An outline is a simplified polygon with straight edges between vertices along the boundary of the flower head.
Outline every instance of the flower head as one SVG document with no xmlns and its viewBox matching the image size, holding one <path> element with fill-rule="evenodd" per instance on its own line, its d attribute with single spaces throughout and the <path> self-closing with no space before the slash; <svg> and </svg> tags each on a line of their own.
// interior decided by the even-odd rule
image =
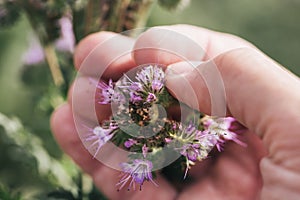
<svg viewBox="0 0 300 200">
<path fill-rule="evenodd" d="M 129 94 L 129 102 L 134 103 L 138 103 L 142 101 L 145 101 L 149 103 L 153 103 L 157 101 L 158 99 L 158 95 L 163 91 L 164 81 L 164 73 L 162 69 L 157 66 L 155 66 L 149 65 L 138 72 L 135 77 L 136 80 L 133 80 L 125 74 L 124 75 L 123 80 L 122 78 L 120 82 L 118 82 L 117 86 L 122 92 L 126 94 L 126 93 Z"/>
<path fill-rule="evenodd" d="M 152 176 L 153 164 L 156 168 L 160 164 L 164 164 L 168 156 L 163 150 L 165 146 L 168 152 L 176 151 L 175 155 L 182 158 L 186 167 L 184 178 L 185 178 L 189 170 L 197 161 L 201 161 L 207 158 L 211 150 L 216 146 L 220 152 L 227 140 L 231 140 L 239 144 L 246 145 L 238 139 L 237 133 L 233 131 L 232 125 L 235 120 L 234 118 L 221 118 L 206 116 L 197 112 L 190 112 L 191 116 L 186 117 L 194 120 L 187 124 L 173 120 L 172 113 L 166 113 L 173 108 L 169 106 L 180 104 L 168 92 L 164 87 L 165 81 L 164 73 L 162 69 L 155 65 L 148 65 L 136 72 L 135 77 L 131 78 L 125 74 L 122 79 L 115 83 L 110 79 L 108 83 L 100 82 L 97 89 L 101 89 L 101 99 L 99 103 L 104 104 L 108 104 L 112 103 L 113 114 L 108 122 L 102 123 L 102 127 L 98 126 L 94 128 L 86 139 L 86 141 L 90 141 L 92 147 L 96 147 L 95 157 L 100 149 L 107 141 L 112 139 L 112 142 L 130 152 L 129 156 L 130 162 L 125 162 L 120 164 L 123 174 L 117 185 L 119 191 L 127 185 L 129 191 L 132 187 L 135 191 L 135 185 L 138 183 L 140 190 L 145 181 L 150 181 L 155 185 Z M 156 156 L 164 156 L 158 160 Z M 124 136 L 129 133 L 132 136 Z M 194 114 L 199 114 L 195 118 Z"/>
<path fill-rule="evenodd" d="M 110 79 L 108 84 L 102 81 L 100 81 L 97 87 L 100 89 L 101 89 L 101 98 L 99 102 L 101 104 L 108 104 L 113 102 L 117 103 L 122 102 L 124 98 L 121 93 L 117 92 L 114 88 L 114 85 L 111 79 Z"/>
<path fill-rule="evenodd" d="M 90 145 L 90 149 L 91 148 L 95 146 L 96 146 L 96 150 L 94 154 L 94 158 L 95 158 L 99 151 L 101 147 L 105 144 L 113 137 L 114 133 L 113 134 L 114 130 L 118 127 L 112 126 L 107 129 L 105 129 L 100 126 L 96 126 L 93 130 L 92 128 L 91 134 L 88 135 L 85 139 L 86 142 L 94 142 Z"/>
<path fill-rule="evenodd" d="M 153 180 L 152 175 L 152 170 L 153 166 L 151 161 L 143 159 L 136 159 L 129 163 L 121 163 L 121 167 L 124 174 L 121 179 L 117 184 L 119 187 L 120 185 L 119 190 L 123 188 L 126 184 L 128 181 L 129 183 L 128 190 L 129 190 L 133 187 L 134 191 L 135 189 L 135 183 L 139 184 L 140 186 L 140 191 L 142 186 L 145 181 L 151 181 L 154 185 L 158 186 L 157 185 Z"/>
<path fill-rule="evenodd" d="M 164 73 L 162 69 L 156 66 L 155 66 L 150 65 L 146 67 L 138 73 L 137 72 L 136 78 L 140 83 L 144 85 L 149 92 L 155 93 L 159 93 L 162 89 L 164 85 Z"/>
<path fill-rule="evenodd" d="M 169 133 L 170 137 L 178 141 L 183 144 L 190 143 L 191 143 L 194 141 L 199 139 L 202 135 L 201 131 L 198 130 L 196 126 L 192 123 L 188 124 L 190 125 L 185 125 L 181 123 L 173 122 L 172 128 Z"/>
<path fill-rule="evenodd" d="M 188 125 L 184 125 L 180 123 L 176 123 L 172 125 L 171 133 L 170 131 L 169 135 L 172 139 L 172 141 L 168 138 L 167 142 L 169 146 L 170 145 L 174 145 L 174 150 L 177 150 L 180 154 L 186 158 L 186 169 L 184 177 L 185 178 L 189 169 L 191 165 L 194 165 L 194 162 L 198 160 L 200 161 L 206 158 L 211 150 L 215 145 L 216 143 L 214 139 L 209 136 L 211 135 L 206 134 L 201 131 L 192 123 Z"/>
<path fill-rule="evenodd" d="M 215 136 L 217 141 L 216 145 L 218 150 L 221 152 L 225 143 L 225 142 L 231 140 L 243 146 L 246 146 L 246 144 L 238 139 L 238 135 L 230 130 L 231 126 L 231 124 L 235 121 L 237 121 L 234 118 L 230 117 L 218 117 L 220 118 L 214 117 L 208 117 L 208 116 L 203 119 L 203 122 L 206 130 L 204 132 L 208 134 L 213 135 Z"/>
<path fill-rule="evenodd" d="M 196 161 L 199 155 L 199 146 L 200 148 L 199 144 L 187 144 L 183 146 L 180 152 L 183 156 L 186 156 L 189 160 L 193 161 Z"/>
</svg>

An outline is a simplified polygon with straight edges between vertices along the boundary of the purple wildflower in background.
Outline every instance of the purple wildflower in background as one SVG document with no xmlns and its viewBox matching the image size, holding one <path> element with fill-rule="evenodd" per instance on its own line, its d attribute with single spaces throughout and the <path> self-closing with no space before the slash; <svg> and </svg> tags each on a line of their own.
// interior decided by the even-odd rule
<svg viewBox="0 0 300 200">
<path fill-rule="evenodd" d="M 140 191 L 142 186 L 145 181 L 151 181 L 154 185 L 158 186 L 157 185 L 153 180 L 152 175 L 152 171 L 153 165 L 151 161 L 143 159 L 136 159 L 129 163 L 121 163 L 120 165 L 124 174 L 120 180 L 116 185 L 120 188 L 117 190 L 121 190 L 127 183 L 129 184 L 127 189 L 130 190 L 132 187 L 134 191 L 135 189 L 135 183 L 139 184 Z"/>
<path fill-rule="evenodd" d="M 0 18 L 4 18 L 8 13 L 7 9 L 5 9 L 5 8 L 1 6 L 0 9 Z"/>
<path fill-rule="evenodd" d="M 32 65 L 40 63 L 44 61 L 45 59 L 45 55 L 41 45 L 37 39 L 36 37 L 31 37 L 33 38 L 30 38 L 28 50 L 23 54 L 23 59 L 22 59 L 24 64 L 27 65 Z"/>
<path fill-rule="evenodd" d="M 73 31 L 73 27 L 71 18 L 67 16 L 63 16 L 59 21 L 60 29 L 60 38 L 56 40 L 55 45 L 57 49 L 61 51 L 73 53 L 74 52 L 75 44 L 75 37 Z"/>
<path fill-rule="evenodd" d="M 63 16 L 59 21 L 60 29 L 60 37 L 56 40 L 55 44 L 55 48 L 59 51 L 72 53 L 74 52 L 75 44 L 75 37 L 73 31 L 71 18 L 67 16 Z M 26 52 L 24 53 L 23 58 L 23 63 L 26 65 L 33 65 L 41 63 L 45 60 L 45 56 L 42 45 L 41 45 L 36 36 L 30 36 L 29 42 L 29 46 Z"/>
</svg>

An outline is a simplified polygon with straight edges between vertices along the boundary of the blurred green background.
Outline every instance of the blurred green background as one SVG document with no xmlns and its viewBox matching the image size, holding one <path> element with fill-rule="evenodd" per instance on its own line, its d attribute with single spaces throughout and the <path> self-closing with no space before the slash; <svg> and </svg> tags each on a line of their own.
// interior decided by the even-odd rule
<svg viewBox="0 0 300 200">
<path fill-rule="evenodd" d="M 251 42 L 275 60 L 296 74 L 300 76 L 300 28 L 299 24 L 300 14 L 300 1 L 295 0 L 193 0 L 188 7 L 181 11 L 170 12 L 163 9 L 157 5 L 154 6 L 152 13 L 148 22 L 148 26 L 162 25 L 183 23 L 195 25 L 204 27 L 219 31 L 235 34 Z M 49 95 L 44 93 L 49 91 L 47 84 L 50 78 L 50 72 L 46 67 L 42 68 L 37 67 L 33 70 L 24 68 L 22 61 L 22 57 L 29 45 L 28 35 L 32 32 L 31 31 L 28 21 L 23 17 L 21 21 L 17 22 L 14 26 L 4 30 L 0 30 L 0 112 L 9 117 L 18 117 L 22 123 L 22 131 L 33 133 L 41 139 L 40 145 L 45 147 L 50 157 L 61 159 L 63 156 L 51 135 L 49 124 L 49 118 L 51 111 L 49 104 L 54 105 L 59 104 L 62 100 L 56 97 L 55 90 L 51 91 Z M 17 149 L 12 148 L 15 153 L 10 153 L 12 144 L 6 136 L 1 135 L 6 130 L 0 126 L 0 177 L 1 181 L 14 188 L 25 183 L 33 187 L 47 187 L 47 183 L 41 178 L 32 174 L 37 173 L 37 169 L 32 169 L 29 157 L 28 161 L 22 161 L 27 159 L 22 149 Z M 18 120 L 10 118 L 11 122 L 17 123 Z M 44 99 L 40 100 L 40 95 L 44 95 Z M 18 139 L 20 135 L 14 135 Z"/>
</svg>

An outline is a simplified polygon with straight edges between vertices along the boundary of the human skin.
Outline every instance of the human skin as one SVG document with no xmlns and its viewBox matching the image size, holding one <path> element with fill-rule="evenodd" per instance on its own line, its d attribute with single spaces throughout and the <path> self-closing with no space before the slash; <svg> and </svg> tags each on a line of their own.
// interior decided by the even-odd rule
<svg viewBox="0 0 300 200">
<path fill-rule="evenodd" d="M 168 49 L 182 54 L 192 60 L 198 59 L 196 51 L 182 51 L 181 47 L 186 44 L 177 45 L 180 41 L 172 37 L 166 37 L 163 43 L 158 41 L 162 33 L 156 29 L 150 29 L 144 33 L 136 40 L 125 37 L 120 38 L 118 42 L 120 47 L 130 50 L 134 49 L 133 53 L 125 56 L 118 62 L 112 63 L 104 74 L 103 79 L 113 78 L 117 79 L 126 71 L 140 64 L 157 62 L 157 57 L 161 56 L 159 62 L 167 66 L 167 72 L 166 83 L 169 90 L 180 100 L 210 115 L 212 103 L 208 97 L 209 91 L 202 77 L 203 71 L 211 69 L 215 65 L 222 78 L 225 90 L 227 115 L 233 116 L 248 130 L 241 138 L 248 144 L 246 148 L 233 143 L 226 144 L 226 149 L 215 158 L 210 158 L 197 164 L 189 172 L 195 181 L 179 191 L 160 174 L 155 181 L 159 184 L 159 188 L 147 181 L 143 186 L 142 191 L 129 191 L 125 190 L 117 191 L 115 185 L 118 181 L 120 172 L 107 167 L 92 157 L 84 147 L 78 136 L 74 123 L 73 114 L 80 115 L 84 118 L 89 116 L 88 112 L 84 112 L 84 105 L 78 110 L 73 110 L 72 105 L 74 98 L 80 98 L 88 91 L 86 81 L 82 79 L 80 91 L 70 90 L 68 102 L 56 109 L 52 116 L 51 125 L 54 136 L 61 147 L 80 167 L 92 177 L 97 187 L 110 199 L 239 199 L 247 200 L 260 199 L 287 199 L 291 200 L 300 198 L 300 79 L 266 56 L 251 44 L 242 39 L 235 36 L 188 25 L 176 25 L 159 28 L 170 30 L 187 36 L 204 49 L 206 54 L 201 58 L 204 62 L 195 68 L 188 67 L 185 61 L 159 51 L 162 46 L 168 44 Z M 83 61 L 98 44 L 116 35 L 108 31 L 93 34 L 82 40 L 76 49 L 74 59 L 75 68 L 79 69 Z M 97 64 L 109 60 L 119 51 L 118 46 L 111 46 L 100 52 L 97 57 L 92 58 L 90 62 Z M 186 84 L 192 87 L 198 102 L 197 106 L 189 99 L 189 95 L 185 92 Z M 107 107 L 96 105 L 97 115 L 100 120 L 107 117 Z M 91 76 L 99 69 L 95 68 L 85 71 L 86 77 Z M 139 51 L 144 46 L 150 46 L 154 49 Z"/>
</svg>

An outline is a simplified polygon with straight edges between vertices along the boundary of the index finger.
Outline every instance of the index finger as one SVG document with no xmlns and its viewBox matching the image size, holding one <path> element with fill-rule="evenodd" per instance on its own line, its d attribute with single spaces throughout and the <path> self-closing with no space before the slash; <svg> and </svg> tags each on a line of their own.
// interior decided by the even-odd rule
<svg viewBox="0 0 300 200">
<path fill-rule="evenodd" d="M 185 60 L 194 61 L 205 61 L 222 53 L 236 48 L 247 47 L 255 48 L 252 44 L 236 36 L 189 25 L 173 25 L 171 26 L 162 26 L 151 28 L 140 36 L 135 43 L 133 53 L 133 57 L 137 65 L 149 63 L 158 63 L 166 65 Z"/>
</svg>

